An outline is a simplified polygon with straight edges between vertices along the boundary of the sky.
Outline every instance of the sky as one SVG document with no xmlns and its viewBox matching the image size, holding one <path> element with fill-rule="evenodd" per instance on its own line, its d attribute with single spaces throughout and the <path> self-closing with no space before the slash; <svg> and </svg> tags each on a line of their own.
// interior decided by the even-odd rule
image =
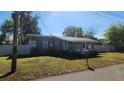
<svg viewBox="0 0 124 93">
<path fill-rule="evenodd" d="M 83 11 L 48 11 L 36 12 L 37 11 L 33 12 L 33 15 L 37 15 L 36 14 L 40 16 L 39 22 L 39 26 L 43 35 L 54 35 L 61 36 L 63 31 L 64 31 L 64 28 L 68 26 L 74 26 L 81 27 L 85 30 L 90 29 L 88 28 L 92 28 L 96 31 L 95 36 L 99 38 L 103 38 L 104 37 L 104 33 L 108 27 L 112 25 L 113 24 L 124 23 L 124 12 L 122 11 L 117 12 L 117 11 L 101 12 L 101 11 Z M 9 19 L 11 16 L 11 12 L 7 11 L 1 11 L 0 14 L 0 24 L 2 24 L 3 23 L 5 19 Z"/>
</svg>

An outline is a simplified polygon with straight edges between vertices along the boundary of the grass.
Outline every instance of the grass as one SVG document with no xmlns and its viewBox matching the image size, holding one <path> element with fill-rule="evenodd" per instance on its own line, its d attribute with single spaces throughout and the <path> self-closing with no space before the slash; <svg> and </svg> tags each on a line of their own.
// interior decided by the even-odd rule
<svg viewBox="0 0 124 93">
<path fill-rule="evenodd" d="M 101 57 L 102 56 L 105 58 L 109 58 L 113 59 L 124 60 L 124 53 L 119 53 L 115 52 L 113 53 L 110 52 L 106 53 L 101 53 Z"/>
<path fill-rule="evenodd" d="M 17 70 L 15 73 L 3 78 L 0 78 L 0 80 L 29 80 L 37 78 L 44 77 L 52 75 L 56 75 L 71 72 L 85 70 L 87 69 L 86 60 L 84 59 L 78 59 L 72 60 L 56 57 L 44 56 L 40 56 L 42 57 L 23 58 L 19 58 L 17 64 L 18 69 Z M 92 68 L 96 68 L 108 66 L 113 65 L 124 63 L 124 54 L 120 53 L 115 53 L 110 52 L 106 53 L 101 53 L 100 52 L 99 57 L 94 58 L 90 58 L 89 60 L 89 64 Z M 5 74 L 10 71 L 11 65 L 11 60 L 7 60 L 7 57 L 0 57 L 0 76 L 4 75 Z"/>
</svg>

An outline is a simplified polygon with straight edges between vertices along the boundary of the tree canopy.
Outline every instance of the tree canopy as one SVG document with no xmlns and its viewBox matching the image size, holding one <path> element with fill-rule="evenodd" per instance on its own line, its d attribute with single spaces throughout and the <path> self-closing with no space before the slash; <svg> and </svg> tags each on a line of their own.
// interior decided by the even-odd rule
<svg viewBox="0 0 124 93">
<path fill-rule="evenodd" d="M 78 37 L 83 37 L 84 36 L 84 32 L 81 27 L 69 26 L 65 28 L 63 34 L 65 36 Z"/>
<path fill-rule="evenodd" d="M 25 43 L 27 39 L 26 38 L 26 34 L 41 34 L 40 31 L 40 27 L 39 29 L 38 23 L 39 17 L 37 15 L 33 16 L 32 17 L 32 12 L 30 11 L 20 11 L 19 14 L 19 21 L 18 19 L 19 23 L 18 38 L 18 42 L 19 44 L 23 44 Z M 13 21 L 12 19 L 8 19 L 4 21 L 4 22 L 0 27 L 0 42 L 2 45 L 2 42 L 6 42 L 10 39 L 8 38 L 13 35 Z"/>
<path fill-rule="evenodd" d="M 10 42 L 9 41 L 10 36 L 12 36 L 13 26 L 13 20 L 11 19 L 7 20 L 3 21 L 5 22 L 0 26 L 0 44 L 6 43 Z"/>
<path fill-rule="evenodd" d="M 40 34 L 40 30 L 41 31 L 38 25 L 38 23 L 39 17 L 37 15 L 33 16 L 32 17 L 32 12 L 30 11 L 21 11 L 19 14 L 20 18 L 19 16 L 19 29 L 20 27 L 18 35 L 19 37 L 19 42 L 20 44 L 25 43 L 26 39 L 26 36 L 25 38 L 26 34 Z"/>
<path fill-rule="evenodd" d="M 111 25 L 107 30 L 105 33 L 105 37 L 107 42 L 113 44 L 117 50 L 124 50 L 124 24 L 114 24 L 116 25 Z"/>
<path fill-rule="evenodd" d="M 91 27 L 85 31 L 84 37 L 87 38 L 93 39 L 97 40 L 96 36 L 95 38 L 96 31 L 97 30 L 92 27 Z"/>
<path fill-rule="evenodd" d="M 65 28 L 63 34 L 63 36 L 67 36 L 76 37 L 83 37 L 93 39 L 97 39 L 95 36 L 95 30 L 92 28 L 87 29 L 89 30 L 83 30 L 82 27 L 70 26 L 69 26 Z"/>
</svg>

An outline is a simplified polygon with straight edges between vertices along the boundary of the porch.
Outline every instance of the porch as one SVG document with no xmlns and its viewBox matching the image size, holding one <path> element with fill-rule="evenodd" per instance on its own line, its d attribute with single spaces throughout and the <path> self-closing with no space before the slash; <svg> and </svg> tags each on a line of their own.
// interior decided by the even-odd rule
<svg viewBox="0 0 124 93">
<path fill-rule="evenodd" d="M 63 50 L 69 50 L 73 52 L 76 52 L 85 53 L 85 50 L 94 51 L 96 51 L 94 49 L 94 45 L 96 44 L 84 42 L 73 42 L 63 41 Z"/>
</svg>

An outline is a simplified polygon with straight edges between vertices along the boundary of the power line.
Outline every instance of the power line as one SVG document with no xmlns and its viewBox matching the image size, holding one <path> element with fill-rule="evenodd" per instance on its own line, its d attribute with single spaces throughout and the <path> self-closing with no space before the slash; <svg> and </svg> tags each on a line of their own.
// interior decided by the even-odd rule
<svg viewBox="0 0 124 93">
<path fill-rule="evenodd" d="M 112 20 L 112 21 L 122 22 L 122 16 L 120 16 L 119 15 L 117 16 L 117 15 L 112 14 L 112 12 L 109 12 L 109 11 L 102 11 L 102 12 L 98 12 L 101 13 L 104 17 L 108 18 L 109 20 Z M 113 19 L 112 17 L 116 17 L 116 19 Z M 121 21 L 120 20 L 117 20 L 117 18 L 121 19 Z M 112 16 L 111 18 L 110 16 Z M 121 18 L 120 17 L 121 17 Z M 123 17 L 124 18 L 124 17 Z"/>
<path fill-rule="evenodd" d="M 96 13 L 95 11 L 95 14 L 99 16 L 109 20 L 113 22 L 118 21 L 109 17 L 104 14 L 103 14 L 100 12 Z"/>
<path fill-rule="evenodd" d="M 124 16 L 117 14 L 114 13 L 109 11 L 105 11 L 107 12 L 102 12 L 109 15 L 120 19 L 124 19 Z"/>
<path fill-rule="evenodd" d="M 47 33 L 50 34 L 50 32 L 49 32 L 45 23 L 40 12 L 37 12 L 39 16 L 44 27 Z"/>
</svg>

